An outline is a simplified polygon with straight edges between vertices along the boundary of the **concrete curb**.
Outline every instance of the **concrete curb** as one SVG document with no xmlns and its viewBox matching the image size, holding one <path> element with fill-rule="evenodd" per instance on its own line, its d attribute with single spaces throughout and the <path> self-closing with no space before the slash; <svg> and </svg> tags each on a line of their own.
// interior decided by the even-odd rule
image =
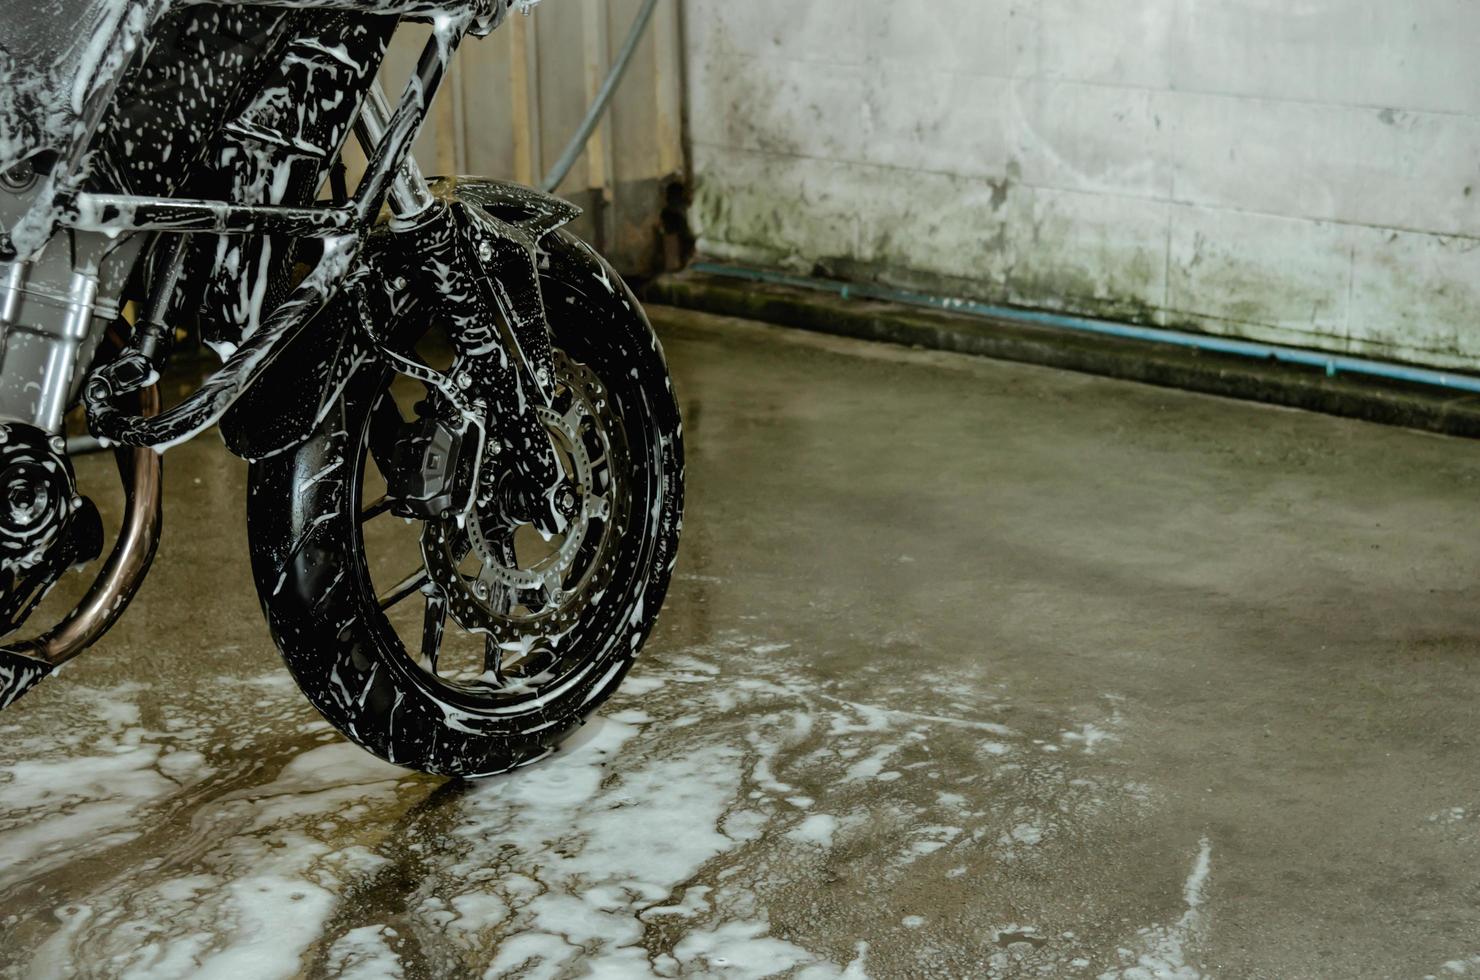
<svg viewBox="0 0 1480 980">
<path fill-rule="evenodd" d="M 643 298 L 656 303 L 850 337 L 985 356 L 1290 407 L 1464 437 L 1480 438 L 1480 395 L 1348 375 L 1330 377 L 1318 370 L 1143 341 L 1093 335 L 879 301 L 841 298 L 831 293 L 691 272 L 661 276 L 647 285 Z"/>
</svg>

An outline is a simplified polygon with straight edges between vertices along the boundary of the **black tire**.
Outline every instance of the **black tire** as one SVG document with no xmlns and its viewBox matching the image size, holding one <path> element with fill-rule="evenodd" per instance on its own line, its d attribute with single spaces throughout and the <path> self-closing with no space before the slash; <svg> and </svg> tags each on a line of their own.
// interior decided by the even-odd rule
<svg viewBox="0 0 1480 980">
<path fill-rule="evenodd" d="M 309 700 L 343 734 L 383 759 L 411 769 L 452 776 L 480 776 L 508 771 L 548 755 L 617 689 L 655 622 L 675 561 L 683 501 L 683 459 L 680 418 L 661 347 L 636 299 L 609 266 L 573 238 L 562 233 L 548 238 L 549 262 L 541 271 L 541 283 L 555 346 L 588 367 L 605 387 L 625 438 L 632 503 L 626 527 L 615 524 L 617 561 L 602 599 L 581 610 L 579 666 L 541 686 L 492 693 L 443 680 L 414 659 L 378 604 L 367 561 L 360 512 L 371 411 L 394 374 L 386 364 L 365 362 L 347 382 L 342 396 L 308 440 L 290 451 L 252 463 L 249 478 L 248 523 L 253 570 L 269 627 L 289 669 Z"/>
</svg>

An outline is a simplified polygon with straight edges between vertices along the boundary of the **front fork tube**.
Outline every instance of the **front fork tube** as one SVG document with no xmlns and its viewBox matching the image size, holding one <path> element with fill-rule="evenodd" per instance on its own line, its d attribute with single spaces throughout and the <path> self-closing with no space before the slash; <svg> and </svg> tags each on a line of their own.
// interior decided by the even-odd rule
<svg viewBox="0 0 1480 980">
<path fill-rule="evenodd" d="M 405 220 L 415 217 L 433 204 L 434 197 L 413 155 L 407 151 L 390 186 L 388 198 L 393 214 L 399 219 Z M 391 112 L 382 87 L 377 79 L 368 89 L 355 125 L 357 139 L 367 154 L 382 141 L 390 124 Z"/>
<path fill-rule="evenodd" d="M 389 226 L 393 244 L 383 287 L 392 311 L 409 300 L 419 322 L 444 326 L 451 339 L 455 355 L 449 374 L 433 383 L 463 416 L 481 429 L 484 437 L 464 444 L 482 446 L 474 463 L 473 489 L 494 483 L 483 469 L 498 466 L 498 476 L 519 499 L 522 516 L 549 534 L 563 532 L 567 520 L 552 501 L 562 473 L 551 441 L 537 409 L 550 407 L 548 335 L 544 335 L 544 365 L 534 364 L 510 329 L 497 284 L 502 270 L 489 264 L 494 254 L 475 239 L 462 204 L 433 199 L 408 218 L 396 218 Z M 407 277 L 395 273 L 395 268 L 415 271 Z M 462 501 L 460 510 L 474 505 L 476 500 Z"/>
</svg>

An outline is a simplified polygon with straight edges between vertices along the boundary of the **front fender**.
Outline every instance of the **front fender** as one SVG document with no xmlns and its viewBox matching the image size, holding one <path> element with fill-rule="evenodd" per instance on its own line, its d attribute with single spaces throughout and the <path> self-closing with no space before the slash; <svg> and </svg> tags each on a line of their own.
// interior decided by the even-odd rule
<svg viewBox="0 0 1480 980">
<path fill-rule="evenodd" d="M 246 459 L 261 459 L 290 449 L 305 440 L 339 397 L 348 378 L 375 353 L 375 346 L 362 321 L 367 317 L 388 321 L 374 324 L 381 337 L 392 331 L 397 308 L 394 284 L 407 274 L 406 264 L 421 254 L 414 244 L 415 222 L 382 221 L 368 237 L 344 288 L 273 359 L 266 371 L 230 408 L 219 424 L 223 440 L 232 452 Z M 430 187 L 441 208 L 449 208 L 514 250 L 535 252 L 578 248 L 569 238 L 551 234 L 581 214 L 579 207 L 521 185 L 484 178 L 450 177 L 437 180 Z M 540 301 L 536 262 L 510 262 L 497 252 L 481 261 L 520 344 L 536 350 L 549 348 L 542 310 L 529 308 Z"/>
</svg>

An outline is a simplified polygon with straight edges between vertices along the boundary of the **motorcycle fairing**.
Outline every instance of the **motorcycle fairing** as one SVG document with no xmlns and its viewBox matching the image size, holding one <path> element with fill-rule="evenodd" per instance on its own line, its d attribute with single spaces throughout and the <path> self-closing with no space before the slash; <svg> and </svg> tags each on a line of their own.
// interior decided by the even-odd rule
<svg viewBox="0 0 1480 980">
<path fill-rule="evenodd" d="M 8 231 L 0 245 L 6 259 L 31 257 L 47 243 L 61 218 L 60 202 L 79 192 L 86 178 L 89 143 L 127 66 L 150 30 L 166 8 L 168 0 L 38 0 L 32 4 L 16 6 L 0 19 L 0 173 L 8 173 L 39 158 L 54 158 L 58 163 L 25 195 L 15 200 L 20 211 L 0 215 Z"/>
<path fill-rule="evenodd" d="M 107 84 L 110 76 L 122 69 L 124 60 L 146 26 L 150 5 L 131 0 L 37 0 L 31 4 L 14 4 L 0 21 L 0 138 L 0 169 L 7 170 L 40 151 L 63 152 L 86 131 L 78 132 L 91 91 Z"/>
</svg>

